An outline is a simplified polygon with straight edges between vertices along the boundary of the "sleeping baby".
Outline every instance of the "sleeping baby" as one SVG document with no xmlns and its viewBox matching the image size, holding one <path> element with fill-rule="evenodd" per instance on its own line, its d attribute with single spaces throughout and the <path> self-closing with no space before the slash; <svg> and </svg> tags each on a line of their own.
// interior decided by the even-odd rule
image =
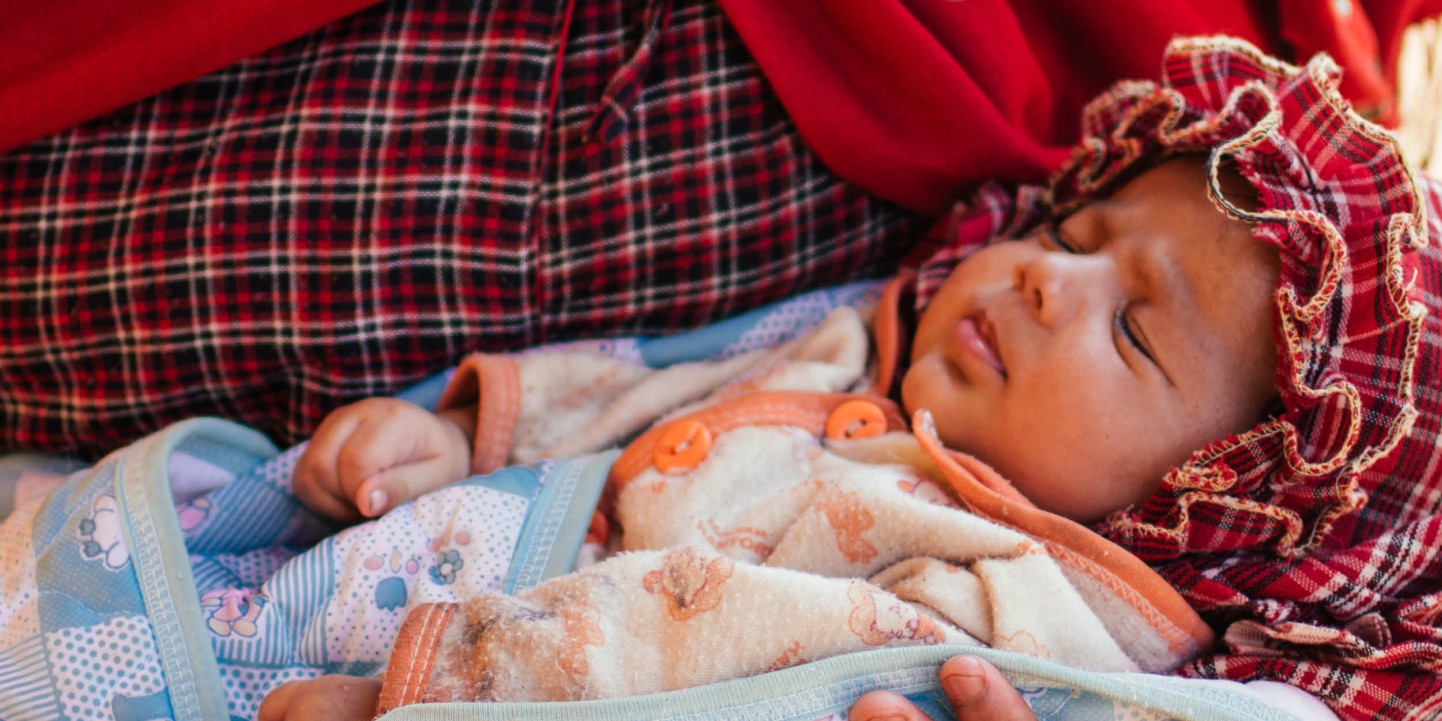
<svg viewBox="0 0 1442 721">
<path fill-rule="evenodd" d="M 323 705 L 365 718 L 421 701 L 579 701 L 694 687 L 880 647 L 966 643 L 1022 653 L 1084 669 L 1286 681 L 1324 699 L 1343 717 L 1420 714 L 1442 702 L 1436 680 L 1408 664 L 1442 648 L 1414 583 L 1365 570 L 1382 556 L 1429 577 L 1418 545 L 1398 541 L 1435 533 L 1438 474 L 1397 460 L 1430 445 L 1414 382 L 1436 383 L 1416 369 L 1436 361 L 1437 245 L 1427 245 L 1425 186 L 1406 169 L 1391 137 L 1360 120 L 1335 93 L 1336 69 L 1325 56 L 1294 69 L 1234 40 L 1207 38 L 1172 43 L 1161 83 L 1124 82 L 1089 106 L 1080 145 L 1046 188 L 983 187 L 930 235 L 894 280 L 786 342 L 684 363 L 645 362 L 619 344 L 468 358 L 448 381 L 434 412 L 400 399 L 369 399 L 334 412 L 305 446 L 276 456 L 264 441 L 213 421 L 197 421 L 120 451 L 11 513 L 0 528 L 7 575 L 0 587 L 0 719 L 57 711 L 131 719 L 229 714 L 277 721 Z M 1354 683 L 1403 692 L 1368 701 L 1337 691 Z M 579 564 L 555 538 L 586 536 Z"/>
<path fill-rule="evenodd" d="M 412 610 L 389 663 L 388 680 L 418 687 L 389 689 L 382 700 L 571 700 L 664 691 L 744 676 L 872 646 L 911 643 L 984 643 L 1092 669 L 1169 671 L 1207 645 L 1211 634 L 1170 588 L 1144 565 L 1068 520 L 1088 524 L 1146 499 L 1166 472 L 1208 441 L 1258 425 L 1276 396 L 1269 305 L 1278 277 L 1277 253 L 1207 201 L 1207 165 L 1194 156 L 1166 160 L 1058 223 L 979 250 L 959 264 L 922 312 L 899 391 L 911 421 L 881 393 L 844 393 L 864 383 L 868 336 L 855 311 L 838 310 L 817 330 L 775 350 L 641 374 L 617 362 L 565 353 L 471 359 L 454 378 L 435 415 L 398 399 L 372 399 L 338 410 L 321 425 L 296 467 L 295 493 L 318 510 L 363 508 L 368 515 L 485 470 L 498 441 L 514 463 L 595 450 L 647 423 L 656 410 L 684 404 L 628 445 L 611 467 L 596 534 L 618 553 L 604 562 L 517 595 L 496 594 Z M 903 279 L 888 289 L 874 322 L 880 336 L 899 334 L 895 304 Z M 897 365 L 885 347 L 874 360 L 883 368 Z M 714 388 L 703 401 L 685 404 L 698 388 Z"/>
<path fill-rule="evenodd" d="M 1098 670 L 1173 671 L 1208 651 L 1215 638 L 1196 611 L 1239 606 L 1248 590 L 1221 569 L 1281 565 L 1322 546 L 1332 525 L 1359 506 L 1358 476 L 1395 447 L 1410 416 L 1410 380 L 1346 361 L 1349 344 L 1393 331 L 1401 339 L 1365 348 L 1408 363 L 1424 315 L 1407 283 L 1404 254 L 1424 244 L 1421 202 L 1385 136 L 1350 115 L 1327 84 L 1325 59 L 1300 73 L 1228 41 L 1177 43 L 1168 58 L 1169 86 L 1126 84 L 1093 105 L 1084 141 L 1044 195 L 1020 195 L 1001 214 L 983 191 L 948 228 L 946 246 L 888 286 L 870 320 L 874 353 L 856 314 L 838 311 L 813 333 L 774 350 L 656 372 L 571 354 L 471 358 L 458 373 L 434 414 L 398 400 L 374 399 L 339 410 L 322 424 L 297 467 L 294 492 L 316 510 L 341 518 L 372 517 L 436 488 L 508 463 L 573 455 L 614 444 L 649 426 L 614 461 L 590 531 L 608 559 L 527 591 L 416 606 L 401 628 L 383 680 L 355 681 L 379 696 L 379 712 L 415 702 L 577 700 L 672 690 L 741 677 L 886 644 L 980 643 Z M 1287 104 L 1308 96 L 1345 129 L 1328 145 L 1308 131 L 1315 118 Z M 1365 286 L 1378 295 L 1363 322 L 1333 296 Z M 285 689 L 265 710 L 274 719 L 309 691 L 303 684 Z M 984 245 L 966 241 L 977 227 L 1014 239 Z M 1337 143 L 1367 143 L 1379 152 L 1334 152 Z M 1330 205 L 1317 199 L 1328 180 L 1340 184 Z M 905 299 L 912 299 L 920 317 L 909 332 Z M 1225 583 L 1237 583 L 1233 598 L 1211 598 Z M 1226 560 L 1213 553 L 1237 548 L 1251 552 Z M 1350 403 L 1316 402 L 1330 392 Z"/>
</svg>

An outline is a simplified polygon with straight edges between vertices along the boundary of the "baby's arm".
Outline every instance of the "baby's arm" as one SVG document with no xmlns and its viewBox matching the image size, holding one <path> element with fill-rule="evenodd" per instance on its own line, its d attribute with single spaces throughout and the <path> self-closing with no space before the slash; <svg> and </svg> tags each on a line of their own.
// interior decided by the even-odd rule
<svg viewBox="0 0 1442 721">
<path fill-rule="evenodd" d="M 445 485 L 465 479 L 469 472 L 476 414 L 475 405 L 432 413 L 411 403 L 391 398 L 370 398 L 336 410 L 320 424 L 297 464 L 292 485 L 296 496 L 311 509 L 326 516 L 351 521 L 377 516 L 398 504 Z"/>
</svg>

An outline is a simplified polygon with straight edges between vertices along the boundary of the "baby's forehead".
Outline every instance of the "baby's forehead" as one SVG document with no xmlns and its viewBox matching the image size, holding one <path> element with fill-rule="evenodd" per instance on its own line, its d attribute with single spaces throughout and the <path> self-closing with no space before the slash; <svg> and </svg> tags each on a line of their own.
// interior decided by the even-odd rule
<svg viewBox="0 0 1442 721">
<path fill-rule="evenodd" d="M 1156 246 L 1154 250 L 1176 260 L 1185 260 L 1201 271 L 1256 268 L 1277 279 L 1276 246 L 1253 234 L 1253 226 L 1226 208 L 1232 197 L 1218 201 L 1213 194 L 1211 176 L 1203 159 L 1196 156 L 1180 156 L 1140 170 L 1108 194 L 1089 199 L 1077 205 L 1062 221 L 1080 215 L 1090 216 L 1103 227 L 1095 231 L 1106 236 L 1128 237 L 1141 250 Z"/>
</svg>

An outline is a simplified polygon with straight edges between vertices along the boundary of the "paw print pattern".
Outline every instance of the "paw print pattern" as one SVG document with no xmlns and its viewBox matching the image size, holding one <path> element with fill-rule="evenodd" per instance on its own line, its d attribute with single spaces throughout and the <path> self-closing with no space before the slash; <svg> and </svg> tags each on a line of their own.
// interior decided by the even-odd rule
<svg viewBox="0 0 1442 721">
<path fill-rule="evenodd" d="M 419 574 L 421 567 L 420 559 L 414 556 L 407 558 L 398 550 L 393 550 L 388 558 L 378 555 L 366 558 L 362 564 L 365 570 L 372 572 L 388 572 L 392 574 L 376 583 L 374 591 L 374 602 L 377 608 L 384 611 L 392 611 L 404 608 L 409 598 L 409 584 L 406 577 L 413 578 Z"/>
<path fill-rule="evenodd" d="M 177 505 L 177 513 L 182 531 L 189 533 L 203 526 L 210 516 L 213 508 L 213 502 L 207 497 L 199 497 Z"/>
<path fill-rule="evenodd" d="M 448 585 L 455 582 L 457 573 L 465 564 L 458 550 L 450 549 L 438 554 L 435 565 L 431 566 L 429 570 L 429 575 L 432 581 L 438 585 Z"/>
<path fill-rule="evenodd" d="M 106 569 L 117 572 L 129 564 L 129 556 L 128 547 L 125 542 L 117 501 L 112 495 L 102 494 L 95 501 L 89 514 L 79 523 L 78 532 L 81 543 L 80 552 L 85 559 L 99 560 Z"/>
<path fill-rule="evenodd" d="M 213 634 L 222 637 L 238 636 L 248 638 L 256 636 L 258 632 L 257 620 L 267 600 L 263 594 L 247 589 L 221 589 L 204 593 L 201 597 L 201 607 L 207 615 L 207 625 Z"/>
</svg>

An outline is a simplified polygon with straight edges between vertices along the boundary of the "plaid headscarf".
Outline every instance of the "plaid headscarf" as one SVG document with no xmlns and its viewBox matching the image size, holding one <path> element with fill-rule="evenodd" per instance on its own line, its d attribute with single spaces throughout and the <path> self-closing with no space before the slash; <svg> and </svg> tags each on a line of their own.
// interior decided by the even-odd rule
<svg viewBox="0 0 1442 721">
<path fill-rule="evenodd" d="M 1322 698 L 1344 719 L 1432 719 L 1442 714 L 1442 396 L 1442 255 L 1437 245 L 1442 187 L 1411 175 L 1392 136 L 1358 117 L 1337 92 L 1339 70 L 1330 58 L 1319 55 L 1301 69 L 1275 60 L 1243 42 L 1221 37 L 1174 40 L 1165 56 L 1161 83 L 1125 81 L 1090 103 L 1083 117 L 1083 139 L 1046 188 L 1004 194 L 999 186 L 983 187 L 937 238 L 946 246 L 919 266 L 918 299 L 924 303 L 954 264 L 981 243 L 982 233 L 1018 237 L 1045 217 L 1061 217 L 1174 154 L 1208 154 L 1209 197 L 1224 214 L 1251 223 L 1253 237 L 1278 247 L 1282 261 L 1274 325 L 1279 354 L 1276 381 L 1285 410 L 1246 433 L 1215 441 L 1169 472 L 1152 498 L 1107 519 L 1096 529 L 1155 566 L 1220 632 L 1225 646 L 1181 670 L 1189 676 L 1283 680 Z M 1239 173 L 1256 190 L 1256 205 L 1227 198 L 1219 178 L 1223 169 Z"/>
</svg>

